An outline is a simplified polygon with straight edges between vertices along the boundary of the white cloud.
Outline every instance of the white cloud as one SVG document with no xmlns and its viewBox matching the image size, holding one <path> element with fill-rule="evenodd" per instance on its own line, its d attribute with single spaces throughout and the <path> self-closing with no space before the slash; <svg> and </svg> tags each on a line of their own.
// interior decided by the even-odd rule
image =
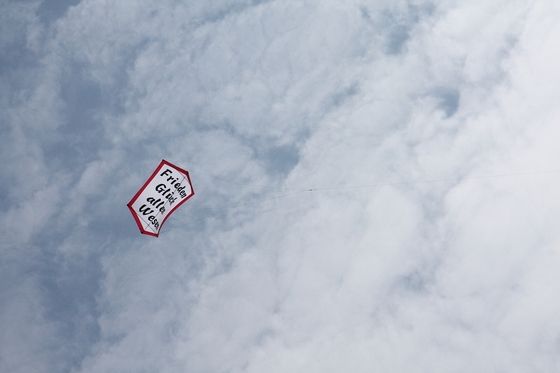
<svg viewBox="0 0 560 373">
<path fill-rule="evenodd" d="M 557 181 L 558 170 L 558 52 L 558 6 L 543 2 L 376 2 L 222 1 L 189 3 L 85 0 L 42 25 L 35 14 L 38 5 L 4 5 L 24 26 L 0 45 L 16 61 L 15 45 L 34 62 L 21 68 L 6 64 L 3 78 L 13 71 L 28 78 L 22 83 L 2 83 L 2 154 L 0 284 L 0 371 L 141 372 L 335 372 L 468 371 L 555 372 L 560 366 L 559 253 Z M 125 205 L 162 157 L 191 171 L 196 195 L 169 219 L 157 240 L 139 235 Z"/>
</svg>

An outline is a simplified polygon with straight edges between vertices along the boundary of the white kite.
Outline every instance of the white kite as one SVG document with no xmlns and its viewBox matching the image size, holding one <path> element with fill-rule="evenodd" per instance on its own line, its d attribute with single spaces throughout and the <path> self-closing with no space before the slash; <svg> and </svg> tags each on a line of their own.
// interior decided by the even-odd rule
<svg viewBox="0 0 560 373">
<path fill-rule="evenodd" d="M 162 159 L 160 164 L 151 176 L 127 205 L 137 223 L 141 233 L 157 237 L 162 226 L 166 219 L 182 204 L 194 195 L 194 190 L 188 172 Z"/>
</svg>

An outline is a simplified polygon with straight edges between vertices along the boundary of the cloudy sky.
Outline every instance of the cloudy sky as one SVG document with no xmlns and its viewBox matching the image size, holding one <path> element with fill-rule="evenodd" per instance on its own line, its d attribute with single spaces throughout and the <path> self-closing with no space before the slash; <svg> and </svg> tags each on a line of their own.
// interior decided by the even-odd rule
<svg viewBox="0 0 560 373">
<path fill-rule="evenodd" d="M 339 372 L 560 372 L 560 193 L 560 3 L 544 0 L 430 1 L 426 0 L 0 0 L 0 371 L 9 373 L 184 372 L 232 373 Z M 167 220 L 158 238 L 141 235 L 126 205 L 163 158 L 190 171 L 196 194 Z"/>
</svg>

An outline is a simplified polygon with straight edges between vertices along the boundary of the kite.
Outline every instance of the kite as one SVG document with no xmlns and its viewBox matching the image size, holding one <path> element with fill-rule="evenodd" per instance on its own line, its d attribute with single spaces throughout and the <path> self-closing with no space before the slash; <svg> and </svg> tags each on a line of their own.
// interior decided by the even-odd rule
<svg viewBox="0 0 560 373">
<path fill-rule="evenodd" d="M 188 172 L 162 159 L 160 164 L 142 187 L 127 205 L 131 212 L 142 234 L 158 237 L 161 228 L 168 217 L 181 205 L 194 195 L 194 191 Z"/>
</svg>

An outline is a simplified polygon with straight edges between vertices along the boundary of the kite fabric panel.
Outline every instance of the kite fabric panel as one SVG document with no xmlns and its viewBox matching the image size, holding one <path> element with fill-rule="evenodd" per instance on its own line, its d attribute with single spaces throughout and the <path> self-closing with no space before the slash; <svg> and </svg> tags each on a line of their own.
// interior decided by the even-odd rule
<svg viewBox="0 0 560 373">
<path fill-rule="evenodd" d="M 162 159 L 160 164 L 142 187 L 127 205 L 131 212 L 141 232 L 141 233 L 157 237 L 166 219 L 181 205 L 194 195 L 194 191 L 190 177 L 188 172 Z"/>
</svg>

